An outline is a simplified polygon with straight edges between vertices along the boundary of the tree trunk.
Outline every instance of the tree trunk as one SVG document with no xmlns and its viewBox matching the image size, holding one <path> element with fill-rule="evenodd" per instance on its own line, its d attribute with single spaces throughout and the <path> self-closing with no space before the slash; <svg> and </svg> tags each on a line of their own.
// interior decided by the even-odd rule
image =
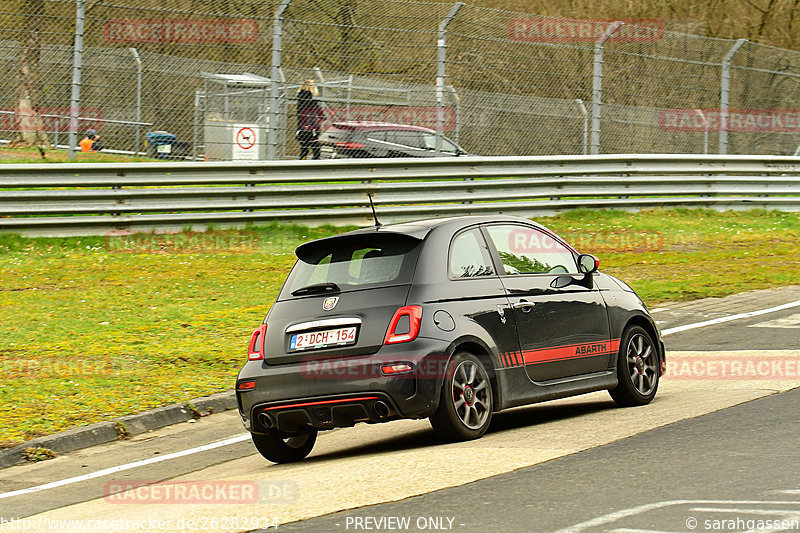
<svg viewBox="0 0 800 533">
<path fill-rule="evenodd" d="M 20 53 L 17 68 L 17 103 L 14 117 L 15 133 L 9 146 L 38 146 L 42 148 L 49 148 L 50 144 L 44 130 L 42 121 L 37 110 L 39 93 L 39 83 L 40 37 L 42 33 L 45 16 L 45 0 L 23 0 L 22 9 L 25 31 L 20 47 Z"/>
</svg>

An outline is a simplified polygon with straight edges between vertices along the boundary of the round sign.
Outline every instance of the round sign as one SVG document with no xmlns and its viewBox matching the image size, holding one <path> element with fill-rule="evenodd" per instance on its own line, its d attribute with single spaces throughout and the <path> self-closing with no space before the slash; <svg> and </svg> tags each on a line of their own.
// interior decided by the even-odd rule
<svg viewBox="0 0 800 533">
<path fill-rule="evenodd" d="M 256 141 L 256 136 L 254 131 L 250 127 L 246 127 L 238 130 L 236 136 L 236 141 L 239 147 L 245 150 L 249 149 L 253 147 Z"/>
</svg>

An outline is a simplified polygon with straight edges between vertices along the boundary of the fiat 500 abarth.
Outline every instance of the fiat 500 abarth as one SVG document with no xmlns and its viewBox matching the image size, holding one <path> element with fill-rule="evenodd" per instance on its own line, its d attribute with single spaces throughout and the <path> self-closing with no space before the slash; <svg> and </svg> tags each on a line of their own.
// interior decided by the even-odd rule
<svg viewBox="0 0 800 533">
<path fill-rule="evenodd" d="M 298 259 L 262 325 L 251 334 L 247 362 L 238 375 L 236 387 L 240 415 L 259 452 L 271 462 L 299 461 L 309 454 L 320 430 L 401 419 L 428 418 L 435 431 L 445 440 L 475 439 L 486 433 L 494 412 L 522 405 L 607 389 L 617 405 L 640 406 L 653 400 L 666 365 L 663 343 L 657 327 L 640 298 L 623 282 L 599 271 L 596 257 L 579 253 L 550 230 L 530 220 L 503 216 L 470 216 L 373 227 L 301 244 L 296 251 Z"/>
</svg>

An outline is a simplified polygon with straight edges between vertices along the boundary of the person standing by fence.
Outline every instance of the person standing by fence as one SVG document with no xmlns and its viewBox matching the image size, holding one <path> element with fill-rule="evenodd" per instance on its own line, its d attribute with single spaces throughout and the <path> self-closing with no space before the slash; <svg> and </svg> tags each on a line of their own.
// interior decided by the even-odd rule
<svg viewBox="0 0 800 533">
<path fill-rule="evenodd" d="M 300 160 L 304 159 L 311 149 L 312 154 L 312 158 L 316 160 L 320 158 L 320 146 L 318 141 L 322 122 L 325 117 L 323 112 L 319 104 L 314 98 L 318 93 L 312 79 L 306 79 L 297 91 L 297 126 L 296 139 L 300 145 Z"/>
</svg>

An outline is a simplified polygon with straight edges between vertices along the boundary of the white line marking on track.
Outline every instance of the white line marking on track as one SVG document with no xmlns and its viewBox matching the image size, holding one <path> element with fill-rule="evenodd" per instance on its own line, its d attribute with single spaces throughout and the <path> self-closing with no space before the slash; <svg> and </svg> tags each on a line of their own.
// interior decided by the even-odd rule
<svg viewBox="0 0 800 533">
<path fill-rule="evenodd" d="M 591 528 L 605 525 L 621 519 L 641 514 L 642 513 L 663 508 L 684 505 L 788 505 L 797 505 L 798 501 L 747 501 L 725 500 L 674 500 L 651 503 L 614 512 L 591 519 L 568 527 L 557 531 L 556 533 L 579 533 Z"/>
<path fill-rule="evenodd" d="M 749 325 L 748 327 L 777 328 L 787 328 L 796 329 L 800 328 L 800 314 L 794 314 L 787 317 L 779 318 L 772 320 Z"/>
<path fill-rule="evenodd" d="M 610 531 L 609 533 L 679 533 L 677 532 L 672 532 L 660 530 L 640 529 L 629 529 L 615 529 Z"/>
<path fill-rule="evenodd" d="M 23 489 L 2 493 L 0 493 L 0 499 L 33 493 L 84 481 L 135 468 L 152 464 L 197 453 L 245 441 L 251 438 L 249 433 L 247 433 L 201 446 L 185 450 L 108 468 L 94 472 L 78 476 Z"/>
<path fill-rule="evenodd" d="M 777 514 L 777 511 L 769 509 L 747 508 L 732 508 L 728 507 L 724 508 L 706 507 L 696 507 L 692 508 L 692 512 L 715 513 L 722 513 L 730 515 L 741 514 L 751 514 L 771 516 Z M 782 511 L 786 516 L 790 516 L 796 518 L 800 513 L 800 511 Z"/>
<path fill-rule="evenodd" d="M 761 315 L 800 306 L 800 300 L 770 308 L 727 316 L 705 321 L 666 329 L 661 332 L 663 336 L 698 328 L 727 322 Z"/>
</svg>

